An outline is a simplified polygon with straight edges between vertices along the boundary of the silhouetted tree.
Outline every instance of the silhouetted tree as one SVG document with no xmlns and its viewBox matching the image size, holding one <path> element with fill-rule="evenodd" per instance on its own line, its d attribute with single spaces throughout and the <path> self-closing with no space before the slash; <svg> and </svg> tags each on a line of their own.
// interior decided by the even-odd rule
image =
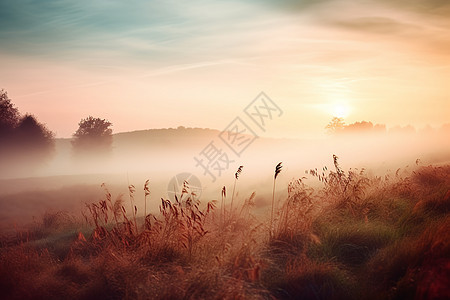
<svg viewBox="0 0 450 300">
<path fill-rule="evenodd" d="M 345 131 L 348 132 L 354 132 L 369 131 L 373 129 L 373 123 L 371 122 L 362 121 L 360 122 L 356 122 L 345 126 Z"/>
<path fill-rule="evenodd" d="M 332 134 L 340 132 L 344 129 L 345 125 L 343 118 L 333 117 L 333 118 L 330 122 L 325 128 L 326 128 L 328 133 Z"/>
<path fill-rule="evenodd" d="M 19 159 L 18 162 L 29 167 L 35 167 L 40 165 L 51 157 L 54 152 L 55 147 L 54 142 L 54 134 L 46 128 L 44 124 L 38 122 L 34 116 L 29 114 L 22 117 L 14 131 L 13 146 L 14 153 L 12 153 L 8 156 L 14 156 Z"/>
<path fill-rule="evenodd" d="M 20 116 L 18 109 L 14 107 L 14 106 L 8 96 L 6 91 L 2 89 L 0 92 L 0 139 L 2 140 L 6 138 L 10 135 L 19 122 Z"/>
<path fill-rule="evenodd" d="M 32 145 L 33 147 L 48 151 L 53 147 L 53 133 L 46 128 L 43 124 L 39 123 L 33 115 L 26 114 L 20 121 L 16 129 L 16 134 L 15 134 L 19 144 L 25 145 Z"/>
<path fill-rule="evenodd" d="M 112 129 L 109 127 L 113 124 L 105 119 L 95 118 L 89 115 L 89 117 L 80 121 L 78 130 L 73 134 L 73 139 L 72 143 L 73 149 L 76 154 L 87 153 L 103 153 L 111 151 L 112 147 Z"/>
<path fill-rule="evenodd" d="M 383 124 L 375 124 L 375 125 L 371 122 L 364 121 L 352 123 L 347 125 L 344 122 L 343 118 L 334 117 L 326 127 L 325 127 L 330 134 L 357 134 L 386 133 L 386 126 Z"/>
<path fill-rule="evenodd" d="M 53 133 L 42 124 L 38 122 L 34 116 L 27 114 L 22 117 L 9 98 L 6 91 L 0 90 L 0 161 L 2 176 L 7 175 L 14 171 L 25 170 L 29 170 L 41 164 L 46 160 L 50 158 L 54 151 L 54 144 Z"/>
<path fill-rule="evenodd" d="M 375 126 L 372 122 L 362 121 L 361 122 L 357 122 L 344 126 L 344 128 L 343 132 L 346 133 L 379 133 L 386 132 L 386 126 L 383 124 L 375 124 Z"/>
</svg>

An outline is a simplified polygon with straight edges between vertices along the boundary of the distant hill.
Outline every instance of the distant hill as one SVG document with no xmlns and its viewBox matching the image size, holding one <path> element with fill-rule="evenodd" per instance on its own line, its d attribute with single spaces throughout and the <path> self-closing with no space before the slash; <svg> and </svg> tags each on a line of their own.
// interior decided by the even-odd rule
<svg viewBox="0 0 450 300">
<path fill-rule="evenodd" d="M 164 148 L 197 147 L 203 142 L 211 140 L 219 135 L 220 131 L 212 129 L 190 128 L 179 127 L 177 128 L 141 130 L 129 132 L 117 133 L 113 135 L 113 144 L 114 148 L 127 149 L 138 147 Z"/>
</svg>

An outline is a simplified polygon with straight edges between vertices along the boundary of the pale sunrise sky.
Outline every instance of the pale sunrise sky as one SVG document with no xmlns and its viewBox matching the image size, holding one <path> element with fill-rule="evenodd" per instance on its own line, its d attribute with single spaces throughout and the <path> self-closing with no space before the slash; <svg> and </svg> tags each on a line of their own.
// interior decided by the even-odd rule
<svg viewBox="0 0 450 300">
<path fill-rule="evenodd" d="M 389 127 L 411 125 L 420 128 L 428 124 L 434 127 L 450 122 L 450 0 L 300 0 L 192 1 L 39 0 L 0 1 L 0 84 L 22 113 L 32 113 L 60 137 L 69 137 L 77 130 L 79 120 L 90 115 L 107 119 L 113 123 L 114 132 L 180 126 L 224 129 L 263 90 L 285 113 L 270 124 L 265 135 L 287 137 L 319 135 L 325 132 L 324 128 L 334 115 L 344 116 L 347 123 L 365 120 L 385 124 Z"/>
</svg>

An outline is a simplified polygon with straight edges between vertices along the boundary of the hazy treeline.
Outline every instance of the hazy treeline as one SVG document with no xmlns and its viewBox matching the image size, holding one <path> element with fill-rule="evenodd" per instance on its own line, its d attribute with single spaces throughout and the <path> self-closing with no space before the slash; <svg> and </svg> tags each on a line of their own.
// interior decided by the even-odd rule
<svg viewBox="0 0 450 300">
<path fill-rule="evenodd" d="M 12 102 L 6 91 L 2 89 L 0 93 L 0 177 L 19 177 L 23 176 L 27 177 L 35 175 L 35 170 L 49 163 L 53 157 L 60 149 L 56 146 L 54 133 L 44 124 L 38 121 L 34 115 L 27 113 L 23 115 Z M 103 154 L 111 151 L 112 139 L 112 123 L 104 119 L 90 117 L 80 120 L 78 129 L 73 135 L 71 152 L 73 157 L 79 157 L 83 154 Z"/>
<path fill-rule="evenodd" d="M 33 115 L 29 114 L 21 115 L 18 110 L 13 104 L 9 98 L 6 91 L 0 89 L 0 163 L 2 166 L 2 172 L 9 172 L 13 169 L 21 168 L 26 169 L 31 168 L 50 158 L 54 150 L 54 134 L 43 124 L 38 121 Z"/>
</svg>

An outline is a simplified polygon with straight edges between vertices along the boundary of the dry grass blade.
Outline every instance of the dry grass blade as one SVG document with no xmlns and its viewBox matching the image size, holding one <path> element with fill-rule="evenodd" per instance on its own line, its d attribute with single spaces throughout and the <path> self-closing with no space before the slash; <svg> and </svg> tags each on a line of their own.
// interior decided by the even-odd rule
<svg viewBox="0 0 450 300">
<path fill-rule="evenodd" d="M 136 232 L 138 231 L 137 226 L 136 217 L 137 209 L 135 205 L 134 204 L 134 193 L 136 189 L 134 185 L 129 185 L 128 188 L 129 192 L 129 196 L 131 208 L 132 218 L 133 216 L 134 225 Z"/>
<path fill-rule="evenodd" d="M 273 230 L 273 225 L 274 211 L 275 193 L 275 186 L 276 180 L 282 169 L 282 162 L 279 162 L 276 166 L 274 175 L 273 190 L 272 201 L 271 214 L 270 223 L 269 234 L 270 238 L 272 238 Z"/>
<path fill-rule="evenodd" d="M 118 224 L 118 220 L 120 217 L 122 213 L 123 201 L 122 195 L 119 195 L 116 199 L 116 200 L 113 205 L 113 214 L 115 219 L 116 225 Z"/>
<path fill-rule="evenodd" d="M 237 171 L 235 174 L 235 177 L 237 180 L 242 171 L 243 167 L 242 165 L 240 166 L 239 167 Z"/>
<path fill-rule="evenodd" d="M 224 185 L 221 192 L 222 199 L 221 206 L 222 217 L 221 215 L 222 219 L 222 221 L 224 221 L 225 215 L 225 207 L 224 198 L 226 198 L 226 188 Z"/>
<path fill-rule="evenodd" d="M 275 171 L 274 178 L 275 180 L 280 173 L 282 169 L 282 162 L 279 162 L 276 166 Z"/>
<path fill-rule="evenodd" d="M 230 213 L 232 213 L 232 210 L 234 197 L 236 185 L 238 179 L 240 174 L 241 174 L 243 167 L 241 164 L 235 174 L 235 179 L 233 189 L 231 202 L 230 207 Z"/>
<path fill-rule="evenodd" d="M 145 182 L 144 187 L 144 220 L 147 216 L 147 198 L 150 194 L 149 185 L 149 181 L 148 178 Z"/>
</svg>

